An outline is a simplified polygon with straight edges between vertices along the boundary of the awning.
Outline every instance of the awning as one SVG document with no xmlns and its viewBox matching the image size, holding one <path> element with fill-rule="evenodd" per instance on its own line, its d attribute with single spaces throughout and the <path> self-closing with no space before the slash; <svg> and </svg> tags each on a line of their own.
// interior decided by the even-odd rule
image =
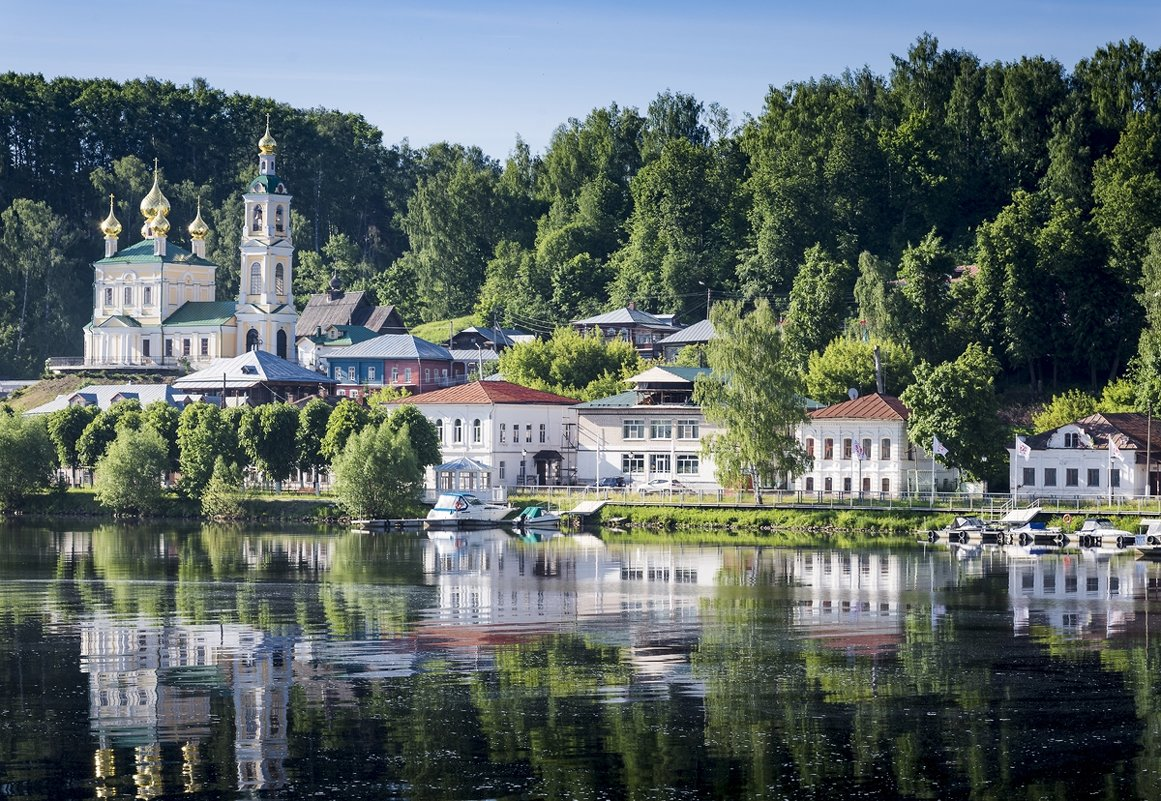
<svg viewBox="0 0 1161 801">
<path fill-rule="evenodd" d="M 544 462 L 563 461 L 562 455 L 558 452 L 554 450 L 546 450 L 537 451 L 533 458 L 535 462 Z"/>
</svg>

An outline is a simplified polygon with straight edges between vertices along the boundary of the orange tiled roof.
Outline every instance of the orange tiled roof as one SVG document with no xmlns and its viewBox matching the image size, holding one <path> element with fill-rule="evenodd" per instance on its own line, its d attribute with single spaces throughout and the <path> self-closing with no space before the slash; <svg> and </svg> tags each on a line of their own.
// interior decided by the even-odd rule
<svg viewBox="0 0 1161 801">
<path fill-rule="evenodd" d="M 870 394 L 810 412 L 811 419 L 852 419 L 875 420 L 908 420 L 910 411 L 897 397 L 888 395 Z"/>
<path fill-rule="evenodd" d="M 578 400 L 504 381 L 476 381 L 469 383 L 423 393 L 403 399 L 401 403 L 430 404 L 492 404 L 496 403 L 574 405 Z"/>
</svg>

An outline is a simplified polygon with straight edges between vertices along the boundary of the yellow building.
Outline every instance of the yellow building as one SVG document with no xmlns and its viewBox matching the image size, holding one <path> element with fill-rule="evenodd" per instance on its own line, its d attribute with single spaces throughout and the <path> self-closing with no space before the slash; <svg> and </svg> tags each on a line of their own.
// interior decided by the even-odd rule
<svg viewBox="0 0 1161 801">
<path fill-rule="evenodd" d="M 219 266 L 205 258 L 205 238 L 209 231 L 199 212 L 189 227 L 191 251 L 168 242 L 170 205 L 158 185 L 156 165 L 153 187 L 139 205 L 146 222 L 141 229 L 142 241 L 119 249 L 121 225 L 114 215 L 111 196 L 109 216 L 99 226 L 105 237 L 105 257 L 94 263 L 94 301 L 92 322 L 84 328 L 84 363 L 52 366 L 67 369 L 125 369 L 184 370 L 204 367 L 217 358 L 231 358 L 251 350 L 262 350 L 295 362 L 294 334 L 297 318 L 292 295 L 293 265 L 290 213 L 291 196 L 276 172 L 277 143 L 270 134 L 269 125 L 258 143 L 259 173 L 243 195 L 245 207 L 240 252 L 241 265 L 239 295 L 235 301 L 216 300 L 215 273 Z"/>
</svg>

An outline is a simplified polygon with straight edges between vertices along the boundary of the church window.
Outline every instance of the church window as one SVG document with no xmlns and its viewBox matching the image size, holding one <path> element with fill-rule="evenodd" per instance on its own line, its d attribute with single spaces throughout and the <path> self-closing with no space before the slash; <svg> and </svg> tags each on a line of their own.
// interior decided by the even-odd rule
<svg viewBox="0 0 1161 801">
<path fill-rule="evenodd" d="M 104 303 L 107 307 L 113 305 L 113 288 L 106 288 L 104 294 Z"/>
<path fill-rule="evenodd" d="M 257 232 L 261 231 L 263 217 L 262 208 L 259 206 L 254 208 L 252 227 L 252 231 Z"/>
<path fill-rule="evenodd" d="M 262 282 L 261 277 L 261 267 L 259 263 L 256 262 L 251 264 L 250 279 L 250 294 L 255 295 L 260 294 Z"/>
<path fill-rule="evenodd" d="M 173 341 L 170 337 L 165 340 L 165 357 L 173 357 Z"/>
<path fill-rule="evenodd" d="M 209 339 L 205 337 L 200 338 L 199 352 L 200 356 L 205 357 L 209 356 Z"/>
<path fill-rule="evenodd" d="M 284 283 L 284 275 L 285 269 L 283 264 L 280 263 L 276 265 L 275 274 L 275 290 L 276 294 L 281 295 L 285 294 Z"/>
<path fill-rule="evenodd" d="M 147 306 L 152 305 L 152 287 L 147 286 L 143 288 L 143 305 Z"/>
<path fill-rule="evenodd" d="M 275 214 L 275 228 L 278 233 L 284 233 L 284 208 L 280 205 L 276 207 Z"/>
<path fill-rule="evenodd" d="M 132 287 L 125 286 L 123 293 L 123 303 L 126 307 L 132 305 Z"/>
<path fill-rule="evenodd" d="M 151 343 L 149 339 L 144 339 L 141 344 L 142 344 L 142 356 L 148 359 L 151 355 L 150 351 L 151 349 Z"/>
<path fill-rule="evenodd" d="M 191 352 L 191 340 L 188 338 L 183 338 L 182 343 L 182 352 L 184 357 L 190 356 Z"/>
<path fill-rule="evenodd" d="M 246 351 L 252 351 L 257 350 L 259 345 L 259 335 L 257 329 L 250 328 L 246 335 Z"/>
<path fill-rule="evenodd" d="M 285 330 L 280 329 L 276 334 L 276 354 L 279 358 L 286 359 L 287 357 L 287 336 Z"/>
</svg>

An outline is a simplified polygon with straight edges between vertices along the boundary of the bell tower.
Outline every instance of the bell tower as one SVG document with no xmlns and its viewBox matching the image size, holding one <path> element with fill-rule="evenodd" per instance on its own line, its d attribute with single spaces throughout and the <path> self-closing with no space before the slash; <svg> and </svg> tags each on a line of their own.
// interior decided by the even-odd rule
<svg viewBox="0 0 1161 801">
<path fill-rule="evenodd" d="M 277 143 L 271 133 L 268 115 L 266 130 L 258 142 L 258 175 L 249 185 L 244 196 L 244 215 L 240 251 L 241 262 L 238 307 L 238 352 L 259 349 L 296 362 L 294 334 L 297 315 L 294 306 L 292 288 L 293 271 L 290 212 L 291 196 L 276 171 Z"/>
</svg>

